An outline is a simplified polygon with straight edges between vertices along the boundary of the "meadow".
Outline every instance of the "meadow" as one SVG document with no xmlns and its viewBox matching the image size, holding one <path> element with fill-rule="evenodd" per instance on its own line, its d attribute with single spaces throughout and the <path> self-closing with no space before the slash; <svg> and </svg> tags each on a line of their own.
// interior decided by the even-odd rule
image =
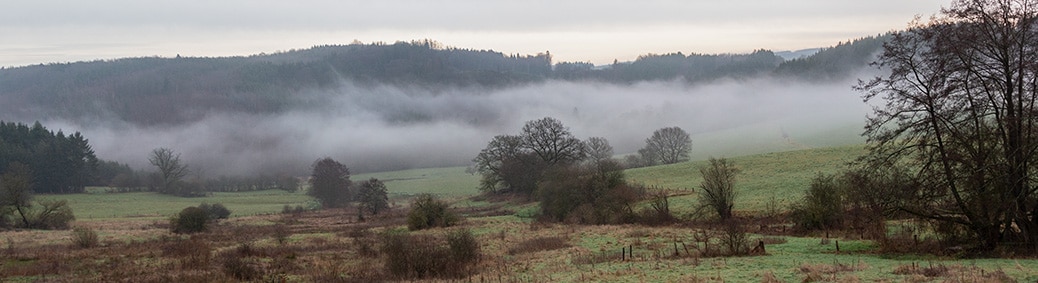
<svg viewBox="0 0 1038 283">
<path fill-rule="evenodd" d="M 39 196 L 45 198 L 68 200 L 78 219 L 72 226 L 95 229 L 101 237 L 97 247 L 80 248 L 73 245 L 71 231 L 0 231 L 0 239 L 8 242 L 0 263 L 0 275 L 8 281 L 115 281 L 158 282 L 233 281 L 244 278 L 255 281 L 318 282 L 379 280 L 389 276 L 378 267 L 385 259 L 375 253 L 381 232 L 402 229 L 409 197 L 427 192 L 453 201 L 454 209 L 466 217 L 457 228 L 438 228 L 411 233 L 436 238 L 456 229 L 470 229 L 481 245 L 482 258 L 466 281 L 495 282 L 884 282 L 1038 282 L 1038 260 L 1026 258 L 986 259 L 958 259 L 924 255 L 892 255 L 880 253 L 877 244 L 851 235 L 801 236 L 774 233 L 772 228 L 749 229 L 751 242 L 766 241 L 767 255 L 732 257 L 700 257 L 695 251 L 707 245 L 697 236 L 716 232 L 708 227 L 682 223 L 658 227 L 635 225 L 572 225 L 539 223 L 531 217 L 537 205 L 512 201 L 474 200 L 478 178 L 461 167 L 412 170 L 354 175 L 354 182 L 376 177 L 386 182 L 395 210 L 359 223 L 351 209 L 282 214 L 283 206 L 308 205 L 313 201 L 302 192 L 266 191 L 235 193 L 216 193 L 202 198 L 181 198 L 149 193 L 97 193 Z M 861 146 L 842 146 L 730 157 L 741 170 L 737 180 L 736 215 L 755 216 L 777 205 L 781 209 L 800 198 L 816 174 L 835 172 L 863 152 Z M 686 217 L 697 203 L 699 167 L 705 165 L 704 159 L 684 163 L 626 170 L 629 181 L 672 190 L 671 206 L 679 217 Z M 218 223 L 208 232 L 189 236 L 170 234 L 164 220 L 181 209 L 202 203 L 222 203 L 232 211 L 232 218 Z M 254 273 L 251 277 L 238 277 L 235 267 Z M 633 248 L 626 257 L 619 254 L 627 248 Z"/>
</svg>

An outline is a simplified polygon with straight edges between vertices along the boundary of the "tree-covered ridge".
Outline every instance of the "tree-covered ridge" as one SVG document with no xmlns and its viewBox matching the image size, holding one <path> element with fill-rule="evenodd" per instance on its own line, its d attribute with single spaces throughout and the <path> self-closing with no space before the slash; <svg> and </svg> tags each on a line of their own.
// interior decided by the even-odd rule
<svg viewBox="0 0 1038 283">
<path fill-rule="evenodd" d="M 86 138 L 77 132 L 73 134 L 66 135 L 60 131 L 56 133 L 48 130 L 37 122 L 31 127 L 25 124 L 0 121 L 0 172 L 7 172 L 8 167 L 15 166 L 27 166 L 32 176 L 31 184 L 32 190 L 37 193 L 69 193 L 82 192 L 87 184 L 93 180 L 98 161 Z"/>
<path fill-rule="evenodd" d="M 632 62 L 621 62 L 597 67 L 589 63 L 565 62 L 554 64 L 550 52 L 533 55 L 505 54 L 490 50 L 476 50 L 445 47 L 431 40 L 406 42 L 318 46 L 308 49 L 240 57 L 202 58 L 162 58 L 154 57 L 28 66 L 0 70 L 0 108 L 6 119 L 32 120 L 48 117 L 83 120 L 108 120 L 112 118 L 141 125 L 177 124 L 196 120 L 209 112 L 278 113 L 309 102 L 315 91 L 331 89 L 343 84 L 415 86 L 433 90 L 457 87 L 497 88 L 548 80 L 586 80 L 622 84 L 650 81 L 682 81 L 700 83 L 722 78 L 749 78 L 775 73 L 810 79 L 838 79 L 866 65 L 879 48 L 883 38 L 866 38 L 827 49 L 811 57 L 785 62 L 771 51 L 759 50 L 749 54 L 647 54 Z"/>
<path fill-rule="evenodd" d="M 811 56 L 787 61 L 777 67 L 774 72 L 779 75 L 790 77 L 796 77 L 813 81 L 825 81 L 841 79 L 853 75 L 853 72 L 868 65 L 874 61 L 886 42 L 890 39 L 890 34 L 873 37 L 865 37 L 846 42 L 842 42 L 835 46 L 823 49 Z"/>
</svg>

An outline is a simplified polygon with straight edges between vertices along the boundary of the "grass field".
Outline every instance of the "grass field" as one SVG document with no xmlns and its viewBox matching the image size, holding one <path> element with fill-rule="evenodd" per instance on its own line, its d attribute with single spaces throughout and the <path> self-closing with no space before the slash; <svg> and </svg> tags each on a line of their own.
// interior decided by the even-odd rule
<svg viewBox="0 0 1038 283">
<path fill-rule="evenodd" d="M 811 179 L 819 173 L 834 173 L 864 152 L 861 146 L 844 146 L 838 147 L 768 153 L 730 158 L 741 171 L 736 178 L 736 185 L 737 192 L 735 210 L 745 212 L 759 212 L 765 210 L 769 201 L 773 199 L 779 204 L 783 206 L 800 199 L 810 184 Z M 673 190 L 686 191 L 691 194 L 672 199 L 671 204 L 679 211 L 686 210 L 697 203 L 695 192 L 699 190 L 698 186 L 702 180 L 699 168 L 709 164 L 704 160 L 683 163 L 627 170 L 626 174 L 630 181 L 648 186 Z"/>
<path fill-rule="evenodd" d="M 700 229 L 679 225 L 652 227 L 633 225 L 582 225 L 538 224 L 528 217 L 536 208 L 535 204 L 495 203 L 465 199 L 477 193 L 478 177 L 464 172 L 462 167 L 411 170 L 354 175 L 354 182 L 376 177 L 384 181 L 398 207 L 407 197 L 426 192 L 451 200 L 460 211 L 473 211 L 484 208 L 500 209 L 503 215 L 469 217 L 460 226 L 472 230 L 481 244 L 484 256 L 477 271 L 467 280 L 500 282 L 760 282 L 766 277 L 779 282 L 999 282 L 1009 278 L 1022 282 L 1038 282 L 1038 259 L 981 259 L 961 260 L 928 256 L 889 257 L 878 252 L 874 242 L 835 237 L 831 241 L 808 237 L 750 235 L 752 240 L 769 239 L 766 256 L 703 258 L 688 255 L 678 244 L 697 245 L 693 234 Z M 290 282 L 324 281 L 320 278 L 359 275 L 379 277 L 380 258 L 365 257 L 355 246 L 377 241 L 378 233 L 359 233 L 366 229 L 372 232 L 403 228 L 403 211 L 372 220 L 380 223 L 357 223 L 352 211 L 330 210 L 297 215 L 278 214 L 284 205 L 308 205 L 312 200 L 302 192 L 262 191 L 238 193 L 217 193 L 201 198 L 181 198 L 149 193 L 98 193 L 38 196 L 50 199 L 68 199 L 78 220 L 72 225 L 96 228 L 105 244 L 99 249 L 68 249 L 69 231 L 0 231 L 10 246 L 0 265 L 0 273 L 8 281 L 35 281 L 58 272 L 102 280 L 124 274 L 149 274 L 152 281 L 201 279 L 218 281 L 231 280 L 216 256 L 195 266 L 184 263 L 192 259 L 157 251 L 188 238 L 168 238 L 169 232 L 157 224 L 180 209 L 204 202 L 225 204 L 233 213 L 232 218 L 219 224 L 214 231 L 196 237 L 210 242 L 202 247 L 219 256 L 247 244 L 259 251 L 245 259 L 269 274 L 282 274 Z M 784 205 L 799 198 L 817 173 L 833 173 L 863 152 L 860 145 L 766 153 L 731 158 L 741 170 L 737 180 L 736 213 L 751 214 L 767 209 L 770 198 Z M 627 170 L 628 179 L 638 183 L 689 192 L 670 201 L 676 213 L 688 212 L 696 203 L 700 166 L 706 165 L 703 159 L 685 163 Z M 525 243 L 544 238 L 558 238 L 562 246 L 527 252 L 515 252 Z M 273 225 L 283 226 L 291 234 L 284 243 L 278 243 Z M 446 229 L 434 229 L 415 233 L 432 237 L 442 237 Z M 621 260 L 619 254 L 622 247 L 634 247 L 634 257 Z M 837 240 L 842 252 L 835 252 Z M 55 269 L 56 262 L 67 262 Z"/>
</svg>

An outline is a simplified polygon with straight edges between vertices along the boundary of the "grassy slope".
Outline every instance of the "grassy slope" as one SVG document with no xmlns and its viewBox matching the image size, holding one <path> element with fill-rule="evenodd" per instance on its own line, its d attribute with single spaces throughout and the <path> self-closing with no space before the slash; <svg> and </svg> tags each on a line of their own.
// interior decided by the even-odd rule
<svg viewBox="0 0 1038 283">
<path fill-rule="evenodd" d="M 809 185 L 812 178 L 819 173 L 833 173 L 855 158 L 863 152 L 862 146 L 845 146 L 839 147 L 768 153 L 730 158 L 741 171 L 736 180 L 737 195 L 735 211 L 761 211 L 765 209 L 770 199 L 775 199 L 780 204 L 787 204 L 800 198 Z M 709 163 L 704 160 L 683 163 L 627 170 L 627 179 L 641 184 L 675 190 L 683 190 L 692 194 L 671 199 L 671 204 L 677 211 L 686 210 L 695 205 L 697 200 L 695 193 L 702 179 L 698 169 Z"/>
<path fill-rule="evenodd" d="M 465 167 L 448 167 L 446 168 L 433 168 L 362 174 L 355 175 L 350 178 L 356 182 L 366 180 L 370 178 L 377 178 L 385 183 L 391 195 L 402 196 L 407 196 L 425 193 L 429 193 L 443 197 L 458 197 L 475 195 L 479 193 L 477 189 L 480 176 L 465 173 Z"/>
</svg>

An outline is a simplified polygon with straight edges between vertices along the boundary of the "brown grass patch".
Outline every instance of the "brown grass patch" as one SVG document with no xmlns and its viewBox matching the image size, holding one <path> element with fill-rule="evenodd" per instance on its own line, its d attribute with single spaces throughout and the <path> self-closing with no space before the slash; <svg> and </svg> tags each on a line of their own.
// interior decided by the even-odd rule
<svg viewBox="0 0 1038 283">
<path fill-rule="evenodd" d="M 937 264 L 929 263 L 925 265 L 913 262 L 913 263 L 896 267 L 893 273 L 897 275 L 909 275 L 909 278 L 914 278 L 929 281 L 938 278 L 943 278 L 945 282 L 1016 282 L 1000 269 L 993 271 L 988 271 L 974 266 L 952 265 Z"/>
<path fill-rule="evenodd" d="M 566 238 L 557 236 L 551 236 L 549 237 L 540 237 L 526 240 L 509 249 L 508 252 L 509 255 L 514 255 L 528 253 L 533 253 L 543 251 L 547 251 L 567 248 L 571 246 Z"/>
</svg>

